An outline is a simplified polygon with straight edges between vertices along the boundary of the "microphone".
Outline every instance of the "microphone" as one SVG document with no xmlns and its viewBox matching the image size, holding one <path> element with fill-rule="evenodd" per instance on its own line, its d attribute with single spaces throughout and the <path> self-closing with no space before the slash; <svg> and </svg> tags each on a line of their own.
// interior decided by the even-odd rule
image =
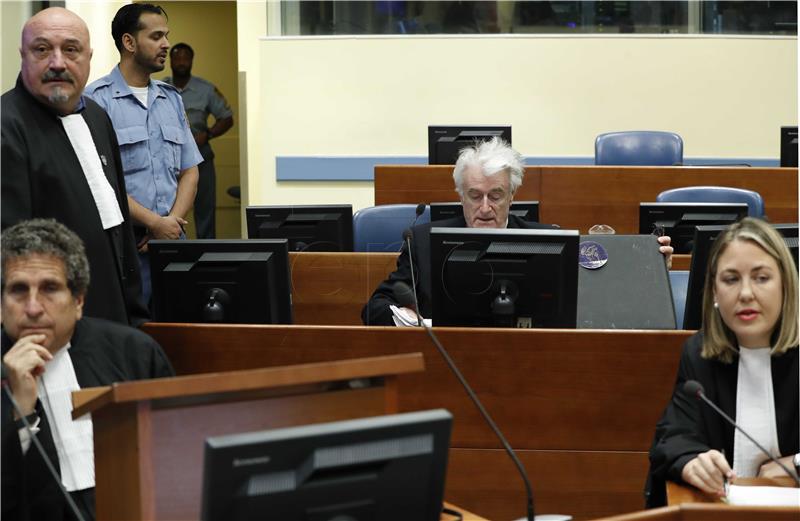
<svg viewBox="0 0 800 521">
<path fill-rule="evenodd" d="M 704 388 L 700 382 L 693 380 L 687 380 L 683 386 L 683 392 L 687 395 L 703 401 L 708 405 L 748 439 L 764 454 L 773 462 L 782 468 L 788 476 L 790 476 L 800 487 L 800 478 L 792 472 L 782 463 L 770 454 L 767 450 L 745 431 L 730 417 L 705 395 Z"/>
<path fill-rule="evenodd" d="M 22 412 L 12 393 L 6 380 L 6 371 L 5 364 L 0 364 L 2 367 L 2 387 L 8 398 L 15 412 L 19 416 L 23 423 L 32 443 L 34 444 L 50 473 L 57 484 L 68 505 L 71 512 L 78 521 L 86 521 L 69 493 L 64 486 L 59 475 L 36 435 L 32 432 L 32 428 L 26 417 Z"/>
<path fill-rule="evenodd" d="M 533 492 L 525 468 L 508 442 L 462 374 L 431 328 L 425 324 L 418 310 L 418 303 L 415 292 L 404 282 L 398 280 L 393 287 L 393 291 L 395 298 L 402 307 L 414 307 L 419 323 L 425 330 L 440 354 L 447 364 L 452 373 L 456 376 L 462 386 L 486 422 L 494 432 L 518 470 L 524 482 L 527 496 L 527 521 L 535 521 Z"/>
</svg>

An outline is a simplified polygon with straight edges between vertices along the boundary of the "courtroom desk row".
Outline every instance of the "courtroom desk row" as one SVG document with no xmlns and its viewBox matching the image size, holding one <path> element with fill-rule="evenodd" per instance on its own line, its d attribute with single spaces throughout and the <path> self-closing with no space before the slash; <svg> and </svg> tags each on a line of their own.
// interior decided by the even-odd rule
<svg viewBox="0 0 800 521">
<path fill-rule="evenodd" d="M 655 201 L 659 192 L 676 187 L 713 185 L 741 188 L 757 191 L 764 198 L 766 215 L 773 223 L 797 222 L 798 206 L 798 168 L 695 167 L 553 166 L 527 166 L 523 183 L 515 195 L 516 200 L 538 200 L 540 204 L 540 222 L 559 224 L 564 229 L 577 229 L 584 233 L 594 224 L 608 224 L 621 234 L 638 233 L 639 203 Z M 436 201 L 458 201 L 454 188 L 451 165 L 377 165 L 374 171 L 374 205 L 404 203 L 416 204 Z"/>
<path fill-rule="evenodd" d="M 570 513 L 578 520 L 641 510 L 643 503 L 642 491 L 647 470 L 647 454 L 655 425 L 671 395 L 682 344 L 691 333 L 683 331 L 544 330 L 437 328 L 436 332 L 530 472 L 539 512 Z M 426 371 L 405 376 L 400 382 L 399 405 L 401 412 L 443 407 L 454 414 L 446 498 L 456 504 L 488 519 L 512 519 L 524 516 L 525 497 L 523 484 L 498 442 L 422 330 L 372 327 L 151 324 L 143 326 L 164 348 L 179 375 L 268 367 L 422 351 L 425 359 Z"/>
<path fill-rule="evenodd" d="M 355 252 L 335 253 L 291 252 L 290 259 L 291 283 L 295 324 L 342 325 L 361 325 L 361 310 L 377 287 L 396 267 L 397 253 L 371 253 Z M 674 255 L 672 270 L 688 270 L 690 255 Z"/>
</svg>

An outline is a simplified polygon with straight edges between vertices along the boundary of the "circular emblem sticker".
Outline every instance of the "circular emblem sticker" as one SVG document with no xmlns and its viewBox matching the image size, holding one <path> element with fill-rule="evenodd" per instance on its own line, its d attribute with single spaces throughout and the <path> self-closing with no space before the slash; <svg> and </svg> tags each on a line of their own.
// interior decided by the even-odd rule
<svg viewBox="0 0 800 521">
<path fill-rule="evenodd" d="M 580 243 L 579 248 L 579 265 L 588 269 L 596 269 L 600 268 L 606 264 L 608 260 L 608 254 L 604 247 L 599 243 L 592 241 L 585 241 Z"/>
</svg>

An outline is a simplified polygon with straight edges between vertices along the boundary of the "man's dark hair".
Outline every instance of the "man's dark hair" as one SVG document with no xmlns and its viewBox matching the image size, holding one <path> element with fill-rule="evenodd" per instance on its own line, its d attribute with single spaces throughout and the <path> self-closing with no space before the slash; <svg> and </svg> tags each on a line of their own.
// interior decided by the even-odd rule
<svg viewBox="0 0 800 521">
<path fill-rule="evenodd" d="M 170 57 L 172 57 L 174 53 L 180 50 L 185 50 L 189 52 L 191 58 L 194 59 L 194 52 L 191 46 L 183 42 L 181 42 L 174 45 L 170 50 Z"/>
<path fill-rule="evenodd" d="M 21 222 L 4 230 L 0 239 L 0 254 L 2 258 L 2 275 L 0 279 L 0 288 L 5 292 L 6 276 L 6 266 L 9 261 L 36 255 L 44 255 L 56 257 L 64 263 L 68 288 L 74 296 L 84 295 L 90 283 L 90 275 L 89 264 L 82 241 L 75 233 L 65 226 L 52 219 L 34 219 Z"/>
<path fill-rule="evenodd" d="M 162 7 L 148 3 L 132 3 L 124 6 L 118 10 L 113 19 L 111 29 L 114 42 L 117 49 L 121 52 L 123 48 L 122 41 L 123 35 L 127 33 L 135 36 L 138 31 L 142 29 L 140 18 L 143 13 L 152 13 L 162 15 L 166 18 L 168 18 L 166 13 Z"/>
</svg>

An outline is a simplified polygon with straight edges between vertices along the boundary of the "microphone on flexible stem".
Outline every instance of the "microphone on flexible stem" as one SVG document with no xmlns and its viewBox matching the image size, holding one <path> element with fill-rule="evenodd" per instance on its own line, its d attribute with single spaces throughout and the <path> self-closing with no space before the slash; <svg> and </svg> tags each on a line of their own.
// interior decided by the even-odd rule
<svg viewBox="0 0 800 521">
<path fill-rule="evenodd" d="M 7 382 L 7 374 L 5 364 L 0 364 L 2 367 L 2 387 L 12 406 L 17 415 L 19 416 L 23 423 L 31 441 L 34 444 L 53 478 L 57 484 L 68 505 L 70 510 L 78 521 L 85 521 L 85 520 L 73 499 L 62 483 L 59 475 L 54 466 L 37 437 L 32 431 L 32 427 L 24 414 L 23 414 L 10 389 Z"/>
<path fill-rule="evenodd" d="M 687 395 L 693 397 L 706 403 L 736 429 L 740 432 L 755 445 L 773 462 L 782 468 L 788 476 L 790 476 L 800 487 L 800 478 L 792 472 L 782 463 L 770 454 L 767 450 L 745 431 L 730 417 L 705 395 L 704 388 L 700 382 L 693 380 L 687 380 L 683 386 L 683 392 Z"/>
<path fill-rule="evenodd" d="M 393 287 L 393 291 L 395 298 L 402 307 L 414 307 L 419 324 L 423 327 L 452 372 L 456 377 L 486 422 L 494 432 L 518 470 L 523 479 L 527 495 L 527 521 L 535 521 L 533 492 L 525 469 L 512 448 L 498 427 L 492 419 L 463 375 L 429 326 L 424 321 L 418 310 L 418 303 L 415 292 L 404 282 L 398 280 Z"/>
</svg>

